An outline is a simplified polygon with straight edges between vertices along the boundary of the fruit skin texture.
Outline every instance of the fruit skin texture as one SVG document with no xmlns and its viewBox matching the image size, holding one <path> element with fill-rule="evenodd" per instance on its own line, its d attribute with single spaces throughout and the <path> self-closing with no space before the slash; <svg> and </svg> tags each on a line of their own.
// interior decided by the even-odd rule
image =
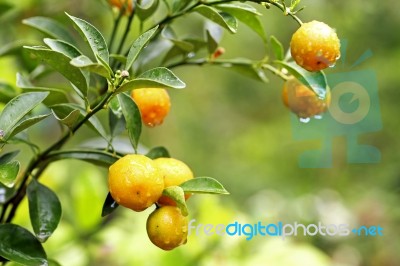
<svg viewBox="0 0 400 266">
<path fill-rule="evenodd" d="M 177 186 L 188 180 L 194 178 L 193 172 L 191 170 L 186 164 L 179 160 L 172 158 L 159 158 L 154 160 L 154 162 L 157 166 L 162 174 L 164 179 L 164 188 L 172 186 Z M 174 206 L 177 204 L 173 200 L 166 196 L 161 196 L 157 202 L 161 205 L 169 205 Z M 185 193 L 185 199 L 187 200 L 191 195 L 190 193 Z"/>
<path fill-rule="evenodd" d="M 127 1 L 126 11 L 125 9 L 125 15 L 130 15 L 132 13 L 133 9 L 133 0 L 110 0 L 108 1 L 110 5 L 115 7 L 119 9 L 120 11 L 124 6 Z"/>
<path fill-rule="evenodd" d="M 138 212 L 144 210 L 155 203 L 161 195 L 164 188 L 163 176 L 152 160 L 145 156 L 141 155 L 127 155 L 117 161 L 109 167 L 108 184 L 111 195 L 118 204 Z"/>
<path fill-rule="evenodd" d="M 162 124 L 164 119 L 168 114 L 170 110 L 171 105 L 170 98 L 167 91 L 165 89 L 151 88 L 145 88 L 141 89 L 136 89 L 132 91 L 131 96 L 137 105 L 141 113 L 143 123 L 149 127 L 153 127 Z"/>
<path fill-rule="evenodd" d="M 312 22 L 305 23 L 293 34 L 290 45 L 292 56 L 298 65 L 309 71 L 318 71 L 334 65 L 340 56 L 340 41 L 334 29 L 330 28 L 326 23 L 315 21 L 310 21 Z"/>
<path fill-rule="evenodd" d="M 298 79 L 292 78 L 285 82 L 282 93 L 282 98 L 285 105 L 287 107 L 300 118 L 307 118 L 324 113 L 327 109 L 330 103 L 331 97 L 329 89 L 325 98 L 326 99 L 321 99 L 308 87 L 300 82 Z"/>
<path fill-rule="evenodd" d="M 180 209 L 174 206 L 164 206 L 157 209 L 149 215 L 146 225 L 147 233 L 149 238 L 153 244 L 160 248 L 164 250 L 171 250 L 181 245 L 186 243 L 187 239 L 188 231 L 188 219 L 182 215 Z"/>
</svg>

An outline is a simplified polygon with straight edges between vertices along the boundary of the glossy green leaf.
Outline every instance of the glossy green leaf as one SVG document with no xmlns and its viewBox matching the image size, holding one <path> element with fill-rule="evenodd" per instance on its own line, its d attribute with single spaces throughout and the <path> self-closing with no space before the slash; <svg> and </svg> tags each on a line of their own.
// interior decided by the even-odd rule
<svg viewBox="0 0 400 266">
<path fill-rule="evenodd" d="M 243 3 L 226 3 L 224 4 L 220 4 L 216 6 L 219 10 L 225 11 L 235 17 L 255 32 L 266 42 L 267 40 L 266 34 L 263 26 L 258 17 L 261 14 L 253 7 L 247 4 Z"/>
<path fill-rule="evenodd" d="M 112 75 L 109 71 L 103 64 L 97 63 L 92 62 L 89 58 L 84 55 L 82 55 L 72 59 L 70 63 L 74 66 L 83 70 L 85 70 L 99 75 L 104 77 L 108 79 L 111 79 L 111 75 Z"/>
<path fill-rule="evenodd" d="M 117 161 L 120 157 L 116 155 L 106 152 L 98 150 L 88 149 L 81 149 L 77 150 L 70 150 L 56 151 L 49 153 L 49 157 L 52 161 L 64 159 L 74 159 L 84 161 L 95 165 L 104 167 L 108 167 Z"/>
<path fill-rule="evenodd" d="M 56 194 L 52 190 L 33 179 L 27 187 L 27 194 L 29 206 L 29 211 L 32 227 L 36 235 L 36 237 L 40 242 L 44 242 L 50 237 L 57 227 L 61 218 L 61 204 Z"/>
<path fill-rule="evenodd" d="M 89 44 L 94 54 L 99 56 L 101 58 L 106 62 L 109 63 L 109 54 L 107 45 L 105 40 L 101 33 L 91 24 L 79 18 L 67 14 L 69 17 L 75 24 L 78 28 L 80 32 L 84 37 L 85 39 Z"/>
<path fill-rule="evenodd" d="M 4 137 L 8 136 L 12 133 L 12 129 L 18 124 L 20 120 L 40 103 L 48 96 L 48 92 L 32 92 L 30 93 L 26 93 L 19 95 L 11 100 L 4 108 L 0 116 L 0 130 L 4 130 Z"/>
<path fill-rule="evenodd" d="M 308 86 L 323 100 L 326 96 L 326 90 L 328 85 L 325 74 L 321 71 L 315 72 L 309 72 L 296 64 L 295 62 L 274 61 L 274 62 L 284 67 L 291 74 L 301 81 L 304 85 Z"/>
<path fill-rule="evenodd" d="M 20 151 L 18 150 L 14 150 L 16 151 L 9 152 L 4 154 L 0 156 L 0 164 L 4 164 L 10 162 L 14 157 L 15 159 L 15 155 L 16 157 Z"/>
<path fill-rule="evenodd" d="M 193 51 L 194 47 L 194 45 L 189 42 L 183 41 L 184 40 L 179 40 L 172 28 L 168 26 L 166 26 L 162 31 L 162 36 L 170 41 L 177 47 L 186 52 L 188 52 Z"/>
<path fill-rule="evenodd" d="M 193 11 L 198 13 L 210 20 L 214 22 L 233 33 L 236 33 L 238 24 L 236 18 L 229 14 L 225 12 L 218 12 L 218 10 L 212 7 L 204 5 L 201 5 L 193 9 Z"/>
<path fill-rule="evenodd" d="M 125 70 L 129 70 L 130 69 L 137 58 L 140 52 L 147 44 L 158 28 L 158 24 L 157 26 L 147 31 L 137 38 L 133 43 L 129 51 L 125 68 Z"/>
<path fill-rule="evenodd" d="M 13 187 L 14 184 L 19 172 L 20 167 L 20 163 L 17 161 L 12 161 L 2 164 L 0 164 L 0 182 L 6 186 L 9 187 Z"/>
<path fill-rule="evenodd" d="M 159 4 L 159 0 L 142 0 L 137 2 L 135 7 L 136 9 L 136 13 L 141 20 L 143 21 L 150 17 L 157 9 Z"/>
<path fill-rule="evenodd" d="M 25 25 L 28 25 L 37 29 L 49 36 L 56 39 L 60 39 L 72 44 L 75 42 L 71 35 L 68 31 L 63 25 L 56 21 L 52 19 L 45 17 L 41 17 L 37 16 L 39 17 L 33 17 L 22 20 Z"/>
<path fill-rule="evenodd" d="M 151 69 L 141 74 L 137 78 L 126 83 L 119 88 L 118 92 L 122 92 L 140 88 L 171 88 L 182 89 L 187 85 L 182 81 L 170 70 L 166 68 L 162 67 L 157 68 Z"/>
<path fill-rule="evenodd" d="M 103 206 L 102 210 L 101 217 L 104 217 L 110 214 L 117 209 L 119 205 L 112 197 L 110 193 L 108 193 L 104 203 Z"/>
<path fill-rule="evenodd" d="M 165 147 L 154 147 L 156 148 L 152 148 L 146 155 L 148 157 L 152 159 L 163 158 L 169 158 L 170 156 L 169 152 L 168 151 Z"/>
<path fill-rule="evenodd" d="M 46 266 L 62 266 L 60 263 L 52 259 L 48 259 L 48 265 Z"/>
<path fill-rule="evenodd" d="M 269 81 L 263 70 L 259 67 L 255 65 L 253 65 L 251 60 L 247 59 L 233 59 L 228 61 L 228 60 L 224 61 L 221 65 L 223 67 L 241 74 L 247 77 L 266 83 Z"/>
<path fill-rule="evenodd" d="M 0 83 L 0 102 L 5 103 L 6 103 L 16 96 L 17 94 L 13 87 L 5 83 L 1 82 Z"/>
<path fill-rule="evenodd" d="M 187 216 L 188 215 L 188 211 L 185 198 L 184 191 L 181 186 L 171 186 L 164 189 L 162 195 L 166 196 L 172 199 L 176 203 L 178 208 L 180 208 L 181 212 L 183 216 Z"/>
<path fill-rule="evenodd" d="M 126 65 L 127 61 L 127 57 L 123 56 L 124 55 L 114 54 L 110 54 L 110 58 L 114 59 L 123 64 L 124 65 Z"/>
<path fill-rule="evenodd" d="M 60 109 L 54 108 L 52 111 L 55 118 L 70 129 L 74 128 L 73 127 L 76 123 L 81 115 L 80 111 L 76 109 L 71 111 L 70 113 L 65 114 L 65 112 L 64 111 Z"/>
<path fill-rule="evenodd" d="M 217 194 L 229 194 L 229 192 L 225 189 L 221 183 L 214 179 L 210 177 L 198 177 L 191 179 L 181 184 L 180 186 L 186 194 L 187 193 L 198 193 Z"/>
<path fill-rule="evenodd" d="M 7 139 L 10 138 L 24 130 L 32 126 L 46 118 L 51 114 L 43 114 L 45 115 L 40 115 L 32 117 L 27 118 L 21 121 L 12 129 L 10 134 L 7 137 Z"/>
<path fill-rule="evenodd" d="M 276 59 L 279 60 L 283 60 L 284 58 L 284 50 L 283 46 L 279 40 L 274 36 L 271 36 L 270 39 L 270 43 L 271 47 Z"/>
<path fill-rule="evenodd" d="M 47 256 L 41 244 L 29 231 L 22 227 L 18 225 L 12 224 L 0 224 L 0 256 L 12 261 L 28 266 L 34 266 L 47 265 Z"/>
<path fill-rule="evenodd" d="M 65 42 L 65 41 L 47 38 L 43 39 L 44 43 L 50 47 L 50 49 L 61 53 L 72 59 L 73 58 L 80 56 L 82 53 L 74 46 L 69 43 Z"/>
<path fill-rule="evenodd" d="M 142 127 L 141 115 L 139 109 L 136 104 L 131 98 L 130 96 L 123 93 L 117 96 L 121 107 L 122 108 L 122 112 L 125 118 L 126 123 L 126 127 L 128 131 L 129 138 L 131 142 L 134 149 L 137 150 L 141 133 Z"/>
<path fill-rule="evenodd" d="M 74 67 L 70 63 L 70 58 L 62 53 L 55 51 L 38 47 L 24 47 L 27 49 L 36 57 L 48 65 L 61 74 L 66 78 L 74 85 L 78 88 L 83 95 L 87 95 L 88 86 L 86 78 L 82 72 L 82 71 Z"/>
</svg>

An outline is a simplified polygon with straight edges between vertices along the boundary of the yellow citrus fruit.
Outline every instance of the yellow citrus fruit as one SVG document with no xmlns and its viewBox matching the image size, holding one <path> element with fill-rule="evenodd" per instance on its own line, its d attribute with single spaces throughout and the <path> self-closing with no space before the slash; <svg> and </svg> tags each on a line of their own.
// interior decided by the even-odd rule
<svg viewBox="0 0 400 266">
<path fill-rule="evenodd" d="M 173 158 L 159 158 L 154 160 L 154 162 L 160 171 L 164 179 L 164 188 L 172 186 L 177 186 L 190 179 L 194 177 L 193 173 L 187 165 L 181 161 Z M 161 196 L 157 202 L 161 205 L 169 205 L 176 206 L 175 202 L 167 196 Z M 189 193 L 185 193 L 185 199 L 187 199 L 192 195 Z"/>
<path fill-rule="evenodd" d="M 283 87 L 282 96 L 284 104 L 294 113 L 301 118 L 307 118 L 324 113 L 327 109 L 330 103 L 331 95 L 329 89 L 325 98 L 321 99 L 308 87 L 299 81 L 298 79 L 292 78 L 285 82 Z"/>
<path fill-rule="evenodd" d="M 152 243 L 158 247 L 164 250 L 171 250 L 181 245 L 186 243 L 187 239 L 188 229 L 188 219 L 182 215 L 180 209 L 174 206 L 162 206 L 151 213 L 147 220 L 146 228 L 148 236 Z"/>
<path fill-rule="evenodd" d="M 112 197 L 118 204 L 136 211 L 142 211 L 144 210 L 156 202 L 160 197 L 164 188 L 163 176 L 152 160 L 145 156 L 141 155 L 126 155 L 111 165 L 109 169 L 108 182 L 110 192 Z"/>
<path fill-rule="evenodd" d="M 115 7 L 119 9 L 120 11 L 126 4 L 125 9 L 125 15 L 130 15 L 132 13 L 133 9 L 133 0 L 110 0 L 108 1 L 110 5 Z"/>
<path fill-rule="evenodd" d="M 340 56 L 340 42 L 335 30 L 330 27 L 325 23 L 317 21 L 310 21 L 312 22 L 305 23 L 293 34 L 290 45 L 292 56 L 298 65 L 309 71 L 318 71 L 334 65 Z"/>
<path fill-rule="evenodd" d="M 151 88 L 145 88 L 141 89 L 136 89 L 132 91 L 131 96 L 137 105 L 141 113 L 143 123 L 148 126 L 151 127 L 162 124 L 163 120 L 168 114 L 170 110 L 171 105 L 170 98 L 167 91 L 165 89 Z"/>
</svg>

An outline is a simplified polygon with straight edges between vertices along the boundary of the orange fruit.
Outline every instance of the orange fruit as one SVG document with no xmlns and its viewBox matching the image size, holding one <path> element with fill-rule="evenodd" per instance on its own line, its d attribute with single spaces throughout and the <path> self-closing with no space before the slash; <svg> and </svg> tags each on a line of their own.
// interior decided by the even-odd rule
<svg viewBox="0 0 400 266">
<path fill-rule="evenodd" d="M 295 78 L 292 78 L 285 82 L 283 88 L 282 95 L 283 101 L 286 107 L 287 107 L 300 118 L 307 118 L 324 113 L 327 109 L 330 103 L 330 92 L 328 89 L 325 99 L 319 98 L 312 89 L 308 87 Z"/>
<path fill-rule="evenodd" d="M 109 189 L 112 197 L 118 204 L 136 211 L 142 211 L 144 210 L 156 202 L 160 197 L 164 188 L 163 176 L 152 160 L 145 156 L 141 155 L 126 155 L 111 165 L 109 169 L 108 180 Z"/>
<path fill-rule="evenodd" d="M 146 227 L 148 236 L 152 243 L 158 247 L 164 250 L 171 250 L 187 242 L 188 226 L 188 219 L 182 215 L 180 209 L 174 206 L 164 206 L 157 209 L 150 214 L 147 220 Z"/>
<path fill-rule="evenodd" d="M 131 96 L 137 105 L 141 113 L 143 123 L 149 127 L 153 127 L 162 124 L 164 119 L 168 114 L 170 110 L 171 105 L 170 98 L 167 91 L 165 89 L 151 88 L 145 88 L 141 89 L 136 89 L 132 91 Z"/>
<path fill-rule="evenodd" d="M 178 186 L 184 182 L 193 178 L 194 178 L 193 172 L 191 170 L 186 164 L 179 160 L 172 158 L 159 158 L 154 160 L 154 162 L 160 171 L 164 179 L 164 188 L 172 186 Z M 157 202 L 161 205 L 169 205 L 176 206 L 175 202 L 167 196 L 161 196 Z M 185 199 L 187 199 L 192 195 L 189 193 L 185 193 Z"/>
<path fill-rule="evenodd" d="M 108 1 L 110 5 L 115 7 L 120 10 L 125 7 L 125 15 L 130 15 L 132 13 L 133 9 L 133 0 L 110 0 Z"/>
<path fill-rule="evenodd" d="M 305 23 L 293 34 L 290 45 L 292 57 L 298 65 L 309 71 L 318 71 L 334 65 L 340 56 L 340 41 L 334 29 L 333 29 L 323 22 L 315 21 L 310 21 L 312 22 Z"/>
</svg>

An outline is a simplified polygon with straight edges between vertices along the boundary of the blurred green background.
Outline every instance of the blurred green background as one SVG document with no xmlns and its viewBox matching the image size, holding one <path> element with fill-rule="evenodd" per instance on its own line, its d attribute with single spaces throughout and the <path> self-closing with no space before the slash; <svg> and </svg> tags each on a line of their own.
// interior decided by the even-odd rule
<svg viewBox="0 0 400 266">
<path fill-rule="evenodd" d="M 373 56 L 351 70 L 373 69 L 377 75 L 383 128 L 378 132 L 367 133 L 361 136 L 360 141 L 377 147 L 381 152 L 381 162 L 377 164 L 348 164 L 346 157 L 346 138 L 338 137 L 333 140 L 333 167 L 325 169 L 307 169 L 298 167 L 298 156 L 304 151 L 319 145 L 319 140 L 294 141 L 289 111 L 281 103 L 282 81 L 270 75 L 271 83 L 265 84 L 217 67 L 180 67 L 173 70 L 188 85 L 185 90 L 170 91 L 172 102 L 172 111 L 161 127 L 143 130 L 142 144 L 147 147 L 166 146 L 173 157 L 180 159 L 190 165 L 196 176 L 211 176 L 219 179 L 232 194 L 227 196 L 196 195 L 189 200 L 190 219 L 196 219 L 198 223 L 226 224 L 236 221 L 247 223 L 265 222 L 346 223 L 353 225 L 381 225 L 385 236 L 373 237 L 292 237 L 283 241 L 279 238 L 257 236 L 249 242 L 243 237 L 211 237 L 190 235 L 187 244 L 170 252 L 161 251 L 148 240 L 145 229 L 145 222 L 150 210 L 138 214 L 121 208 L 109 219 L 100 219 L 102 204 L 107 193 L 107 171 L 82 162 L 64 161 L 52 164 L 41 180 L 59 194 L 63 208 L 63 219 L 58 229 L 45 245 L 48 255 L 65 265 L 198 265 L 341 266 L 359 266 L 363 265 L 388 266 L 400 265 L 400 175 L 398 129 L 398 101 L 400 97 L 398 67 L 400 59 L 400 36 L 398 32 L 400 3 L 396 1 L 347 1 L 303 0 L 306 9 L 299 14 L 303 21 L 320 20 L 336 28 L 340 38 L 348 40 L 347 65 L 351 66 L 367 49 L 372 49 Z M 101 29 L 107 38 L 110 34 L 112 17 L 105 2 L 97 0 L 76 1 L 30 0 L 11 1 L 0 0 L 15 5 L 15 9 L 0 17 L 0 46 L 18 40 L 31 44 L 40 42 L 42 35 L 22 24 L 21 19 L 37 15 L 48 16 L 67 22 L 64 11 L 86 19 Z M 222 58 L 245 57 L 261 60 L 266 51 L 259 37 L 241 23 L 237 34 L 224 33 L 221 45 L 227 50 Z M 277 8 L 265 9 L 259 8 L 267 34 L 278 36 L 287 50 L 292 34 L 298 26 L 292 19 L 284 16 Z M 56 139 L 60 132 L 54 120 L 48 119 L 30 132 L 32 140 L 43 146 Z M 24 71 L 18 60 L 10 56 L 0 58 L 0 81 L 14 85 L 16 71 Z M 199 17 L 188 15 L 176 23 L 184 23 L 186 32 L 196 33 Z M 96 137 L 93 133 L 85 129 L 74 137 L 68 146 L 73 147 Z M 16 222 L 30 228 L 26 201 L 19 210 Z M 25 165 L 31 154 L 27 148 L 18 157 Z M 138 28 L 134 27 L 131 37 L 136 35 Z M 327 73 L 334 73 L 336 69 L 329 69 Z"/>
</svg>

